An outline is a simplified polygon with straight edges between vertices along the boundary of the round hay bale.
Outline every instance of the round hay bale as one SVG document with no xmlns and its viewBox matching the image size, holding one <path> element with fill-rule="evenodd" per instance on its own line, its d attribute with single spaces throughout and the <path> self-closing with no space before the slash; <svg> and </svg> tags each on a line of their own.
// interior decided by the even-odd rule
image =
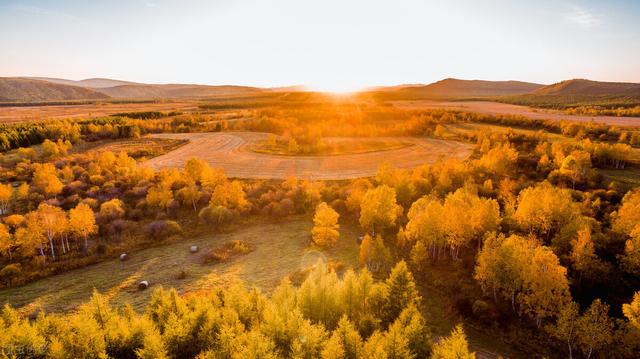
<svg viewBox="0 0 640 359">
<path fill-rule="evenodd" d="M 119 257 L 120 261 L 124 261 L 128 259 L 128 254 L 126 253 L 122 253 Z"/>
<path fill-rule="evenodd" d="M 144 290 L 148 288 L 149 286 L 149 282 L 146 280 L 144 280 L 139 282 L 138 287 L 139 290 Z"/>
<path fill-rule="evenodd" d="M 199 251 L 199 247 L 197 245 L 193 245 L 191 246 L 190 247 L 190 253 L 195 253 Z"/>
</svg>

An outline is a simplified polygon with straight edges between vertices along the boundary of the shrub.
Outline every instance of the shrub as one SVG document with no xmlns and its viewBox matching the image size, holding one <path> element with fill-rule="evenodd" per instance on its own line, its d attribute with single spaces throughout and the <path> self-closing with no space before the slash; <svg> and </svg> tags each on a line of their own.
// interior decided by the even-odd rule
<svg viewBox="0 0 640 359">
<path fill-rule="evenodd" d="M 181 226 L 176 222 L 172 220 L 157 220 L 150 223 L 147 227 L 147 231 L 149 236 L 156 238 L 166 238 L 170 236 L 178 234 L 182 232 Z"/>
<path fill-rule="evenodd" d="M 7 285 L 11 285 L 12 280 L 18 277 L 22 272 L 22 270 L 20 264 L 10 264 L 1 269 L 0 272 L 0 279 L 4 281 Z"/>
<path fill-rule="evenodd" d="M 219 225 L 223 225 L 232 222 L 235 216 L 233 212 L 223 206 L 208 206 L 201 210 L 199 214 L 200 219 L 209 224 Z"/>
<path fill-rule="evenodd" d="M 240 255 L 244 255 L 249 253 L 254 250 L 249 245 L 242 241 L 238 240 L 234 240 L 225 243 L 221 246 L 217 248 L 211 250 L 205 254 L 205 263 L 220 262 L 228 260 L 232 258 Z"/>
</svg>

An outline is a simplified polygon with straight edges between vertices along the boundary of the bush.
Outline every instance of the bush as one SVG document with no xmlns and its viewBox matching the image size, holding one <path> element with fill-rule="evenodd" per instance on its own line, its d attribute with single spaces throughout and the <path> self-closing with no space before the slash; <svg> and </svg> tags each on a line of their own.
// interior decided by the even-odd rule
<svg viewBox="0 0 640 359">
<path fill-rule="evenodd" d="M 208 206 L 200 211 L 199 215 L 200 219 L 209 224 L 219 225 L 223 225 L 232 222 L 235 217 L 234 213 L 225 207 L 223 206 Z"/>
<path fill-rule="evenodd" d="M 162 239 L 166 238 L 170 236 L 178 234 L 182 232 L 182 228 L 176 221 L 170 220 L 157 220 L 150 223 L 147 227 L 147 231 L 149 236 Z"/>
<path fill-rule="evenodd" d="M 228 260 L 236 256 L 241 255 L 247 254 L 253 250 L 249 245 L 242 241 L 238 240 L 233 240 L 226 243 L 219 247 L 209 251 L 205 255 L 205 263 L 220 262 Z"/>
<path fill-rule="evenodd" d="M 20 264 L 10 264 L 1 269 L 0 272 L 0 279 L 6 283 L 7 285 L 11 285 L 11 283 L 13 280 L 21 275 L 22 271 Z"/>
</svg>

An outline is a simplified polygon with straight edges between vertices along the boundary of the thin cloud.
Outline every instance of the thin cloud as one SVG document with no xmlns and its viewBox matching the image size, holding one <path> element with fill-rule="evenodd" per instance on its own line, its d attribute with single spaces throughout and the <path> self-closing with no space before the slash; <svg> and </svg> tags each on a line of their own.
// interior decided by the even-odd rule
<svg viewBox="0 0 640 359">
<path fill-rule="evenodd" d="M 567 20 L 568 20 L 583 27 L 588 28 L 592 27 L 600 23 L 600 18 L 598 15 L 587 9 L 582 8 L 578 7 L 575 7 L 572 13 L 567 16 Z"/>
<path fill-rule="evenodd" d="M 54 11 L 46 8 L 32 5 L 25 5 L 19 4 L 21 5 L 16 5 L 12 6 L 15 10 L 26 13 L 36 15 L 54 16 L 55 17 L 72 20 L 77 20 L 77 17 L 68 13 L 58 11 Z"/>
</svg>

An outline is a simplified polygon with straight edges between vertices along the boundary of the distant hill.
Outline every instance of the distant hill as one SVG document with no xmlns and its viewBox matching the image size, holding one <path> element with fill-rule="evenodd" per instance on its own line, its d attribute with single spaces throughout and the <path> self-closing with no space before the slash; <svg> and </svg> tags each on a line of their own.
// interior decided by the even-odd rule
<svg viewBox="0 0 640 359">
<path fill-rule="evenodd" d="M 400 86 L 395 93 L 403 97 L 416 98 L 462 98 L 485 97 L 510 95 L 530 93 L 539 89 L 545 85 L 516 81 L 495 81 L 473 80 L 464 80 L 449 78 L 428 85 L 416 86 Z"/>
<path fill-rule="evenodd" d="M 90 88 L 97 89 L 117 86 L 128 85 L 137 85 L 137 83 L 133 82 L 118 80 L 103 78 L 94 78 L 79 80 L 72 80 L 56 78 L 40 77 L 26 77 L 32 79 L 50 82 L 52 83 Z"/>
<path fill-rule="evenodd" d="M 258 92 L 263 91 L 259 88 L 240 86 L 216 86 L 181 84 L 149 85 L 141 84 L 135 85 L 125 85 L 98 89 L 103 93 L 115 98 L 197 98 L 238 95 Z"/>
<path fill-rule="evenodd" d="M 495 97 L 496 101 L 529 106 L 556 109 L 563 109 L 582 106 L 589 106 L 603 108 L 610 108 L 631 107 L 640 105 L 640 84 L 636 83 L 601 82 L 582 79 L 572 79 L 543 87 L 529 94 Z"/>
<path fill-rule="evenodd" d="M 109 98 L 109 96 L 103 93 L 91 89 L 75 86 L 60 84 L 44 81 L 24 78 L 0 77 L 0 102 L 37 102 L 56 101 L 79 100 L 88 100 Z"/>
<path fill-rule="evenodd" d="M 451 78 L 447 78 L 427 85 L 413 85 L 409 84 L 385 87 L 379 87 L 372 89 L 373 91 L 383 93 L 385 97 L 408 99 L 433 98 L 467 98 L 490 97 L 530 93 L 543 87 L 545 85 L 516 81 L 496 81 L 474 80 L 464 80 Z"/>
<path fill-rule="evenodd" d="M 572 96 L 623 96 L 640 97 L 640 84 L 636 83 L 608 82 L 602 82 L 583 79 L 573 79 L 564 81 L 537 89 L 534 93 L 536 95 L 549 95 Z"/>
</svg>

